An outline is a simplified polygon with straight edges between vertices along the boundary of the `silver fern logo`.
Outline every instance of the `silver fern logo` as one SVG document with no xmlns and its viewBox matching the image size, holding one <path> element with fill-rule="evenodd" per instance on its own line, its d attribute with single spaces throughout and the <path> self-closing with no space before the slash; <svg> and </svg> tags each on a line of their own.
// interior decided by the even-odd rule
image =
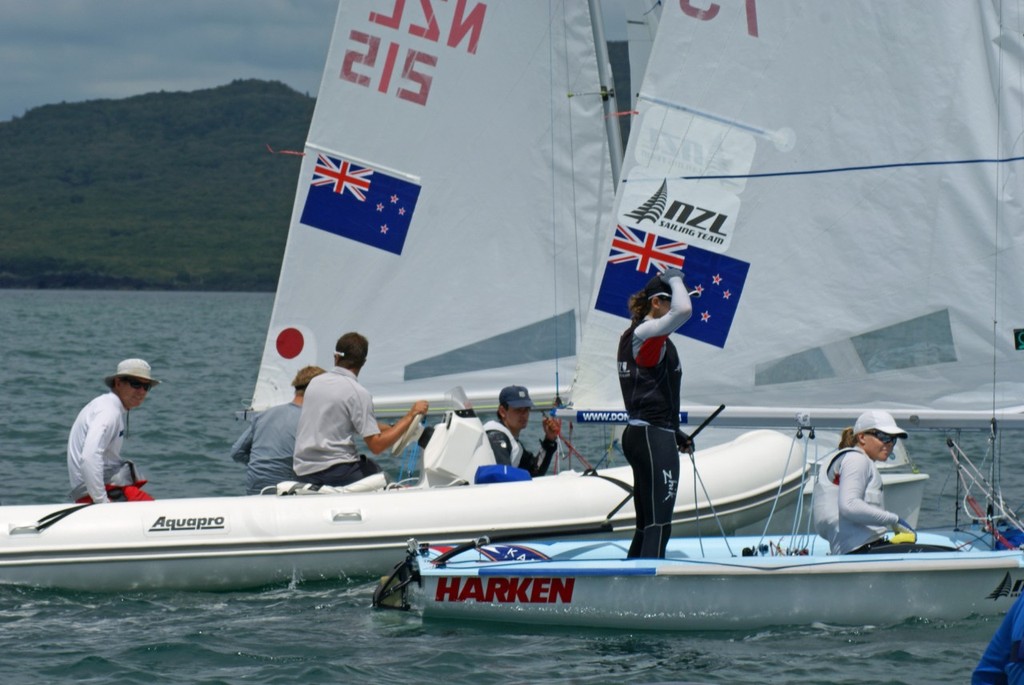
<svg viewBox="0 0 1024 685">
<path fill-rule="evenodd" d="M 1003 580 L 999 584 L 986 598 L 994 600 L 1005 597 L 1009 597 L 1013 589 L 1013 582 L 1009 573 L 1006 573 Z"/>
<path fill-rule="evenodd" d="M 663 180 L 662 184 L 656 193 L 646 202 L 639 207 L 626 214 L 627 217 L 634 219 L 639 223 L 645 220 L 655 223 L 660 219 L 667 203 L 667 180 Z"/>
</svg>

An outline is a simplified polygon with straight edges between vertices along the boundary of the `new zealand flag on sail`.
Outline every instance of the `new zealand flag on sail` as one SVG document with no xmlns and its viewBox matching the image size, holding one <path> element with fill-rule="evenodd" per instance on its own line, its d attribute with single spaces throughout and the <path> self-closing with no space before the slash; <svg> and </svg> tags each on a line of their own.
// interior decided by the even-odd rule
<svg viewBox="0 0 1024 685">
<path fill-rule="evenodd" d="M 684 272 L 687 288 L 700 292 L 700 297 L 692 297 L 693 315 L 677 332 L 682 335 L 724 348 L 750 265 L 745 262 L 635 228 L 618 225 L 612 243 L 607 265 L 599 290 L 596 305 L 596 309 L 629 319 L 628 302 L 630 295 L 642 289 L 654 275 L 668 268 L 678 268 Z"/>
<path fill-rule="evenodd" d="M 345 159 L 318 153 L 309 190 L 300 221 L 304 224 L 396 254 L 401 254 L 421 187 L 415 183 Z"/>
</svg>

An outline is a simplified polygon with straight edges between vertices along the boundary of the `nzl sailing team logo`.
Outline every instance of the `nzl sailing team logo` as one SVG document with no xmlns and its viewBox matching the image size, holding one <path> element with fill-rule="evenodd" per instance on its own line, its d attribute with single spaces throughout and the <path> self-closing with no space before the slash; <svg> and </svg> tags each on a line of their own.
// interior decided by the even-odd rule
<svg viewBox="0 0 1024 685">
<path fill-rule="evenodd" d="M 716 252 L 725 252 L 729 246 L 739 204 L 736 196 L 716 186 L 688 181 L 675 181 L 670 185 L 668 179 L 663 179 L 656 191 L 650 192 L 650 182 L 639 180 L 627 181 L 622 207 L 636 206 L 620 218 L 620 222 L 635 223 L 640 226 L 646 221 L 664 229 L 682 241 Z"/>
</svg>

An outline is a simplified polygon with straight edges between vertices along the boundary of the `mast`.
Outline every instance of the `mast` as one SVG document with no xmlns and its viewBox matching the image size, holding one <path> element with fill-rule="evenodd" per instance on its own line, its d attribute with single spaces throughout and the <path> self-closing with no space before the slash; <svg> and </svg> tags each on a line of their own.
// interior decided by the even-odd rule
<svg viewBox="0 0 1024 685">
<path fill-rule="evenodd" d="M 603 19 L 600 7 L 600 0 L 589 0 L 592 27 L 598 64 L 598 70 L 603 109 L 605 113 L 605 126 L 608 138 L 613 186 L 618 187 L 621 171 L 621 165 L 623 157 L 623 151 L 620 128 L 618 123 L 609 55 L 603 27 Z"/>
</svg>

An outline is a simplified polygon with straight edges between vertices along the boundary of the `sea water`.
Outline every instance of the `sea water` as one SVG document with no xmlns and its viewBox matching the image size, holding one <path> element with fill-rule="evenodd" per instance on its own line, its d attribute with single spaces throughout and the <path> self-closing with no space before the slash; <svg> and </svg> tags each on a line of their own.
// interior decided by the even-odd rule
<svg viewBox="0 0 1024 685">
<path fill-rule="evenodd" d="M 408 682 L 479 683 L 965 683 L 999 621 L 995 618 L 969 618 L 953 622 L 912 620 L 896 625 L 841 627 L 825 625 L 724 632 L 690 633 L 563 629 L 424 621 L 414 614 L 370 609 L 373 582 L 358 579 L 286 585 L 241 593 L 135 592 L 100 594 L 0 587 L 0 683 L 361 683 Z M 9 505 L 63 500 L 67 489 L 65 446 L 68 430 L 81 406 L 105 390 L 102 381 L 123 357 L 147 358 L 161 384 L 132 416 L 125 455 L 136 460 L 152 483 L 146 488 L 157 498 L 244 493 L 244 468 L 228 459 L 229 446 L 245 426 L 235 417 L 252 395 L 273 300 L 270 294 L 46 291 L 0 291 L 0 324 L 3 332 L 0 371 L 0 501 Z M 931 476 L 923 504 L 921 525 L 943 525 L 951 520 L 956 491 L 951 459 L 941 434 L 916 434 L 907 442 L 913 461 Z M 1015 504 L 1024 493 L 1024 480 L 1016 472 L 1020 448 L 1005 450 L 1001 476 L 1005 495 Z M 579 446 L 596 461 L 603 456 L 605 441 L 577 430 Z M 964 436 L 972 457 L 984 455 L 984 436 Z M 825 595 L 807 601 L 829 602 Z"/>
</svg>

